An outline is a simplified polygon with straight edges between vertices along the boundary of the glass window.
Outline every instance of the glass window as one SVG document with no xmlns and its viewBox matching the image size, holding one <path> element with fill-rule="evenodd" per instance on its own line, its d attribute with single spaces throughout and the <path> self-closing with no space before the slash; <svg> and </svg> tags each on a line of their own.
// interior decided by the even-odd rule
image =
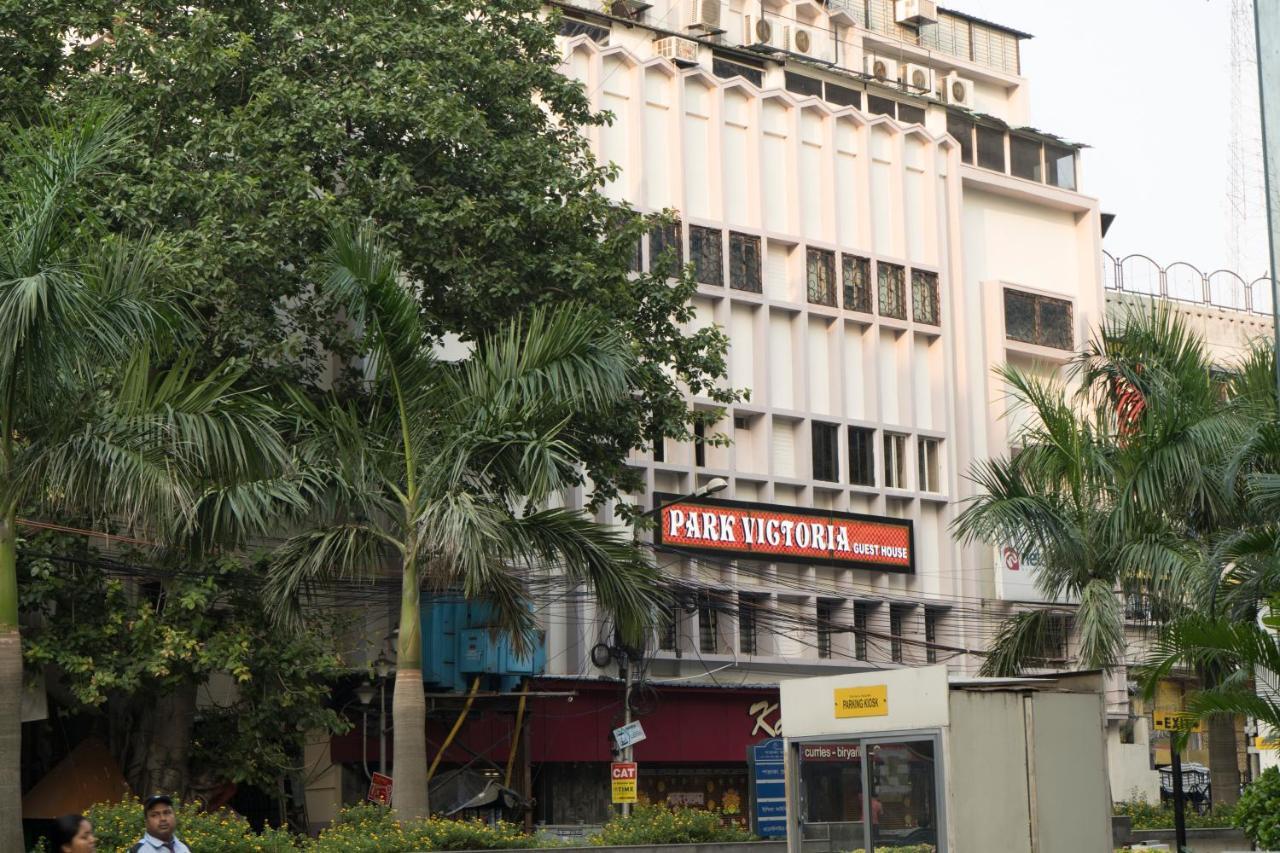
<svg viewBox="0 0 1280 853">
<path fill-rule="evenodd" d="M 1004 305 L 1006 336 L 1012 339 L 1029 343 L 1036 343 L 1035 316 L 1035 296 L 1015 290 L 1006 289 L 1004 295 Z"/>
<path fill-rule="evenodd" d="M 807 269 L 807 294 L 809 303 L 831 306 L 835 306 L 835 257 L 833 251 L 809 248 L 806 255 Z"/>
<path fill-rule="evenodd" d="M 658 434 L 652 438 L 652 453 L 654 462 L 665 462 L 665 436 Z"/>
<path fill-rule="evenodd" d="M 676 276 L 684 262 L 681 235 L 681 225 L 679 220 L 654 227 L 649 234 L 649 249 L 650 271 L 656 275 Z"/>
<path fill-rule="evenodd" d="M 821 80 L 785 71 L 784 76 L 784 86 L 788 91 L 805 96 L 813 96 L 822 97 L 824 87 Z"/>
<path fill-rule="evenodd" d="M 875 851 L 893 850 L 897 848 L 936 849 L 939 840 L 934 742 L 930 740 L 865 744 L 869 781 L 872 845 Z"/>
<path fill-rule="evenodd" d="M 913 318 L 917 323 L 940 326 L 940 315 L 938 277 L 936 273 L 918 270 L 912 270 L 912 299 L 913 303 L 912 314 Z"/>
<path fill-rule="evenodd" d="M 891 117 L 896 117 L 896 102 L 890 99 L 868 94 L 867 101 L 867 112 L 871 114 L 883 115 L 887 115 Z"/>
<path fill-rule="evenodd" d="M 907 313 L 905 291 L 905 270 L 902 266 L 880 262 L 877 266 L 879 297 L 879 311 L 882 316 L 903 320 L 907 320 Z"/>
<path fill-rule="evenodd" d="M 753 655 L 757 653 L 757 610 L 760 605 L 760 599 L 747 595 L 740 595 L 739 600 L 738 625 L 739 629 L 739 650 L 741 654 Z"/>
<path fill-rule="evenodd" d="M 721 230 L 700 226 L 690 226 L 690 254 L 694 266 L 695 278 L 700 283 L 712 285 L 723 285 L 723 271 L 722 234 Z"/>
<path fill-rule="evenodd" d="M 715 653 L 717 649 L 717 611 L 709 593 L 703 592 L 698 595 L 699 647 L 702 653 Z"/>
<path fill-rule="evenodd" d="M 659 649 L 673 652 L 677 646 L 677 626 L 676 609 L 669 605 L 663 605 L 659 613 L 658 636 Z"/>
<path fill-rule="evenodd" d="M 867 428 L 850 426 L 849 434 L 850 483 L 857 485 L 875 486 L 874 464 L 874 430 Z"/>
<path fill-rule="evenodd" d="M 904 610 L 901 606 L 891 605 L 890 612 L 891 658 L 893 662 L 902 663 L 904 659 L 904 653 L 902 640 L 904 627 Z"/>
<path fill-rule="evenodd" d="M 1076 190 L 1075 160 L 1076 152 L 1070 148 L 1049 144 L 1045 144 L 1045 155 L 1048 177 L 1048 183 L 1058 187 L 1072 190 Z"/>
<path fill-rule="evenodd" d="M 857 660 L 867 661 L 867 651 L 868 605 L 862 601 L 854 604 L 854 655 Z"/>
<path fill-rule="evenodd" d="M 1004 133 L 1001 129 L 978 125 L 976 129 L 977 145 L 977 161 L 979 166 L 996 171 L 1002 172 L 1006 170 L 1005 160 Z"/>
<path fill-rule="evenodd" d="M 885 432 L 884 439 L 884 466 L 885 470 L 884 483 L 887 488 L 906 489 L 906 466 L 905 457 L 906 435 Z"/>
<path fill-rule="evenodd" d="M 1006 289 L 1004 293 L 1006 336 L 1011 339 L 1058 349 L 1070 350 L 1074 348 L 1073 317 L 1072 305 L 1069 301 Z"/>
<path fill-rule="evenodd" d="M 1069 301 L 1040 297 L 1037 302 L 1038 314 L 1037 321 L 1040 343 L 1046 346 L 1061 349 L 1073 349 L 1072 318 L 1072 307 Z"/>
<path fill-rule="evenodd" d="M 939 459 L 940 439 L 919 437 L 917 441 L 918 453 L 918 467 L 919 487 L 921 491 L 930 492 L 940 492 L 940 464 Z"/>
<path fill-rule="evenodd" d="M 706 467 L 706 423 L 699 421 L 694 424 L 694 463 L 696 467 Z"/>
<path fill-rule="evenodd" d="M 908 124 L 924 124 L 925 120 L 925 112 L 922 108 L 902 103 L 898 103 L 898 119 L 902 122 Z"/>
<path fill-rule="evenodd" d="M 812 423 L 812 479 L 838 483 L 838 439 L 839 427 L 834 424 L 816 422 Z"/>
<path fill-rule="evenodd" d="M 925 640 L 928 645 L 926 647 L 926 659 L 927 663 L 932 664 L 937 663 L 938 657 L 937 650 L 935 646 L 937 642 L 937 623 L 940 617 L 939 611 L 931 609 L 925 609 Z"/>
<path fill-rule="evenodd" d="M 730 288 L 757 293 L 762 292 L 762 274 L 761 237 L 730 231 Z"/>
<path fill-rule="evenodd" d="M 830 103 L 842 106 L 852 106 L 861 110 L 862 99 L 859 91 L 828 82 L 825 85 L 825 99 Z"/>
<path fill-rule="evenodd" d="M 739 63 L 727 61 L 717 56 L 713 56 L 712 73 L 722 79 L 730 79 L 740 76 L 758 87 L 763 86 L 763 71 Z"/>
<path fill-rule="evenodd" d="M 804 839 L 829 845 L 814 849 L 833 850 L 854 850 L 866 847 L 861 746 L 856 740 L 827 743 L 802 742 L 798 744 L 802 811 L 800 817 Z"/>
<path fill-rule="evenodd" d="M 1043 182 L 1043 171 L 1041 161 L 1042 146 L 1038 141 L 1016 135 L 1010 135 L 1010 146 L 1011 172 L 1014 176 L 1039 182 Z"/>
<path fill-rule="evenodd" d="M 947 116 L 947 132 L 960 143 L 962 161 L 969 164 L 974 164 L 974 144 L 973 140 L 974 124 L 969 118 L 959 113 L 948 111 Z"/>
<path fill-rule="evenodd" d="M 845 254 L 841 254 L 842 272 L 843 304 L 845 309 L 871 314 L 872 308 L 870 273 L 870 261 L 866 258 Z"/>
<path fill-rule="evenodd" d="M 826 601 L 818 601 L 816 609 L 817 648 L 818 657 L 824 659 L 832 658 L 832 639 L 835 603 Z"/>
</svg>

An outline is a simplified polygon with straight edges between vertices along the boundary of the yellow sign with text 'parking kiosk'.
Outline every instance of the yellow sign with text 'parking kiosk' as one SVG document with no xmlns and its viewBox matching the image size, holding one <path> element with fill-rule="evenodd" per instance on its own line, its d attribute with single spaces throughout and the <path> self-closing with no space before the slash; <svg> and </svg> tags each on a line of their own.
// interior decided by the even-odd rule
<svg viewBox="0 0 1280 853">
<path fill-rule="evenodd" d="M 863 687 L 836 688 L 834 692 L 834 710 L 836 719 L 888 715 L 887 694 L 887 685 L 872 685 Z"/>
</svg>

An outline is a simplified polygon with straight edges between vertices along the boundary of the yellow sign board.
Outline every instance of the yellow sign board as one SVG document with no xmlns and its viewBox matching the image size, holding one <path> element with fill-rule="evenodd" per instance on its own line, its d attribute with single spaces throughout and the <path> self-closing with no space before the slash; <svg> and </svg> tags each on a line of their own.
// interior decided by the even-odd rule
<svg viewBox="0 0 1280 853">
<path fill-rule="evenodd" d="M 1179 724 L 1180 719 L 1187 716 L 1186 712 L 1162 710 L 1153 710 L 1153 730 L 1158 731 L 1177 731 L 1181 728 Z M 1199 722 L 1189 731 L 1202 732 L 1204 727 L 1203 722 Z"/>
<path fill-rule="evenodd" d="M 634 803 L 638 802 L 637 774 L 637 764 L 633 762 L 612 762 L 611 767 L 611 798 L 613 804 Z"/>
<path fill-rule="evenodd" d="M 836 719 L 888 715 L 887 694 L 887 685 L 873 685 L 864 687 L 839 688 L 834 691 L 834 711 Z"/>
<path fill-rule="evenodd" d="M 1263 750 L 1269 749 L 1280 750 L 1280 738 L 1274 737 L 1256 736 L 1254 744 L 1256 749 Z"/>
</svg>

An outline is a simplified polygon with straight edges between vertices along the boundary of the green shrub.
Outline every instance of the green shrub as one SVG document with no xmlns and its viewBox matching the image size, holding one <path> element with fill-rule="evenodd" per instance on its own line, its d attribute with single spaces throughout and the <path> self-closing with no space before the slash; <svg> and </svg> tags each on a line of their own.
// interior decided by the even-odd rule
<svg viewBox="0 0 1280 853">
<path fill-rule="evenodd" d="M 1237 804 L 1234 815 L 1235 823 L 1258 848 L 1266 850 L 1280 849 L 1280 768 L 1272 767 L 1265 771 L 1253 782 L 1245 788 Z"/>
<path fill-rule="evenodd" d="M 736 825 L 725 825 L 719 812 L 685 808 L 671 809 L 661 805 L 636 805 L 628 817 L 615 817 L 604 826 L 600 834 L 592 838 L 592 843 L 598 845 L 674 844 L 681 843 L 732 842 L 749 840 L 753 837 L 750 832 Z"/>
<path fill-rule="evenodd" d="M 1152 804 L 1139 798 L 1113 804 L 1113 815 L 1131 817 L 1132 829 L 1171 829 L 1174 825 L 1174 811 L 1171 803 Z M 1216 828 L 1232 826 L 1234 811 L 1233 806 L 1223 805 L 1215 806 L 1213 810 L 1203 815 L 1198 813 L 1188 803 L 1185 813 L 1185 825 L 1189 828 Z"/>
<path fill-rule="evenodd" d="M 295 853 L 299 849 L 287 831 L 269 829 L 261 835 L 254 832 L 245 819 L 227 810 L 205 813 L 199 812 L 196 807 L 175 802 L 175 810 L 178 815 L 178 837 L 199 853 Z M 86 815 L 93 824 L 99 853 L 122 853 L 139 840 L 145 831 L 145 820 L 141 803 L 134 798 L 119 802 L 97 804 Z"/>
<path fill-rule="evenodd" d="M 887 846 L 882 843 L 877 843 L 875 849 L 878 851 L 892 851 L 892 853 L 936 853 L 936 849 L 934 845 L 924 843 L 915 845 L 893 846 Z M 865 853 L 864 849 L 860 848 L 851 852 L 854 853 Z"/>
<path fill-rule="evenodd" d="M 508 849 L 556 846 L 550 842 L 526 834 L 515 824 L 501 821 L 492 826 L 478 820 L 467 821 L 438 818 L 399 825 L 392 810 L 372 804 L 360 804 L 344 809 L 331 827 L 323 831 L 306 849 L 312 853 L 412 853 L 410 851 Z"/>
</svg>

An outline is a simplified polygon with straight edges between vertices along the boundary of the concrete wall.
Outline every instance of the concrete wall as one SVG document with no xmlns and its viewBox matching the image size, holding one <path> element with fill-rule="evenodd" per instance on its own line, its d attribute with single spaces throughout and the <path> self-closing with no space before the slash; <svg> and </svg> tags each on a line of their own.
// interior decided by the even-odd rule
<svg viewBox="0 0 1280 853">
<path fill-rule="evenodd" d="M 947 737 L 947 753 L 953 778 L 965 780 L 964 784 L 948 786 L 948 812 L 953 833 L 952 850 L 1001 851 L 1005 853 L 1028 853 L 1031 849 L 1029 805 L 1027 795 L 1027 759 L 1022 696 L 1013 693 L 981 694 L 958 691 L 952 694 L 950 714 L 954 731 L 964 732 L 963 737 Z M 1020 832 L 1010 831 L 1014 827 L 1022 827 Z"/>
</svg>

